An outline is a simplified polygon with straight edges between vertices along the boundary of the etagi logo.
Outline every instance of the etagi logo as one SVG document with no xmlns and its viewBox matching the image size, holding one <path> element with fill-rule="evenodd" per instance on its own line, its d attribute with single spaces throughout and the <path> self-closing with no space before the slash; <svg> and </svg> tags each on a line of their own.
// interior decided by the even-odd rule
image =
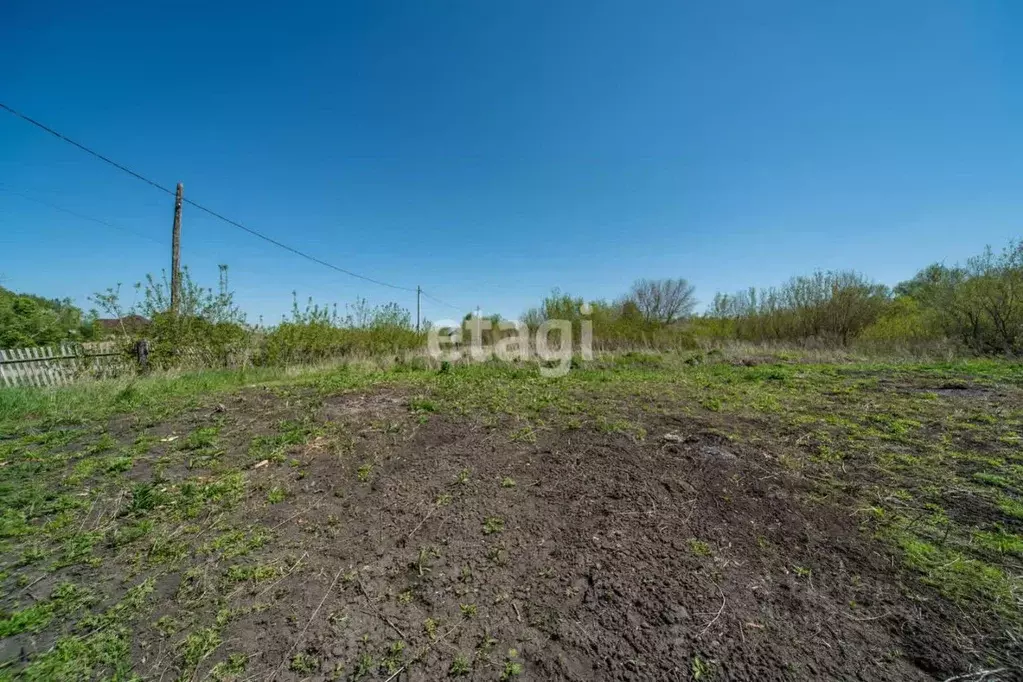
<svg viewBox="0 0 1023 682">
<path fill-rule="evenodd" d="M 434 324 L 428 332 L 428 352 L 434 359 L 453 362 L 466 358 L 476 361 L 497 358 L 503 361 L 527 361 L 535 359 L 539 364 L 539 371 L 543 377 L 563 377 L 570 371 L 573 353 L 577 348 L 583 359 L 592 360 L 592 322 L 588 317 L 592 311 L 588 304 L 582 304 L 580 311 L 584 319 L 574 321 L 561 319 L 546 320 L 532 330 L 523 322 L 502 320 L 495 325 L 490 319 L 475 317 L 462 321 L 442 320 Z M 578 332 L 578 344 L 573 333 Z"/>
</svg>

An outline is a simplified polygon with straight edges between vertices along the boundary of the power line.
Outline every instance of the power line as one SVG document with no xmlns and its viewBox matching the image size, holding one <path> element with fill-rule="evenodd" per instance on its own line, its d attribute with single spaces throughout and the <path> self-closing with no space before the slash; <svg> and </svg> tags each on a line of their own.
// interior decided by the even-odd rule
<svg viewBox="0 0 1023 682">
<path fill-rule="evenodd" d="M 451 304 L 441 300 L 429 294 L 425 291 L 421 291 L 422 295 L 427 298 L 437 303 L 448 307 L 457 310 L 461 311 L 463 308 Z"/>
<path fill-rule="evenodd" d="M 416 289 L 393 284 L 358 274 L 327 262 L 298 250 L 215 212 L 195 202 L 185 198 L 183 202 L 189 205 L 246 232 L 288 251 L 311 261 L 345 274 L 360 279 L 385 287 L 414 293 Z"/>
<path fill-rule="evenodd" d="M 187 204 L 250 234 L 301 257 L 347 275 L 382 286 L 415 293 L 416 289 L 389 283 L 356 273 L 323 260 L 276 240 L 260 232 L 228 218 L 189 199 L 183 199 Z M 176 192 L 146 177 L 75 141 L 55 130 L 1 102 L 0 107 L 31 124 L 130 175 L 172 196 Z"/>
<path fill-rule="evenodd" d="M 161 245 L 165 245 L 161 241 L 153 237 L 107 221 L 80 213 L 38 198 L 30 196 L 4 186 L 0 184 L 0 190 L 9 194 L 14 195 L 26 200 L 46 206 L 54 210 L 65 213 L 80 219 L 92 222 L 112 228 Z"/>
<path fill-rule="evenodd" d="M 173 195 L 174 191 L 164 187 L 134 171 L 69 138 L 55 130 L 0 102 L 0 107 L 58 138 L 115 167 L 150 185 L 167 193 Z"/>
</svg>

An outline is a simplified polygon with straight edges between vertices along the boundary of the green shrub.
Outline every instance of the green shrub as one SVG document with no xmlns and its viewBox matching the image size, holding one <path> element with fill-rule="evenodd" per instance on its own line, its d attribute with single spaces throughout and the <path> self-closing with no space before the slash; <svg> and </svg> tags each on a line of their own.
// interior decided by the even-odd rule
<svg viewBox="0 0 1023 682">
<path fill-rule="evenodd" d="M 292 318 L 282 322 L 267 333 L 263 361 L 270 365 L 283 365 L 315 362 L 352 355 L 377 355 L 401 352 L 426 346 L 426 333 L 416 332 L 409 312 L 392 303 L 381 306 L 369 306 L 364 299 L 357 300 L 349 313 L 344 316 L 338 314 L 336 306 L 332 308 L 318 306 L 309 301 L 304 310 L 299 309 L 297 298 L 293 304 Z"/>
<path fill-rule="evenodd" d="M 0 349 L 53 345 L 66 341 L 86 341 L 94 339 L 98 333 L 94 323 L 95 316 L 86 316 L 68 300 L 50 300 L 38 296 L 16 293 L 0 286 Z"/>
<path fill-rule="evenodd" d="M 858 273 L 847 271 L 818 272 L 808 276 L 794 277 L 781 286 L 760 290 L 753 288 L 732 295 L 716 294 L 708 316 L 719 321 L 717 328 L 743 341 L 797 341 L 814 340 L 826 343 L 846 345 L 866 328 L 875 323 L 889 305 L 890 293 L 887 287 L 872 282 Z"/>
</svg>

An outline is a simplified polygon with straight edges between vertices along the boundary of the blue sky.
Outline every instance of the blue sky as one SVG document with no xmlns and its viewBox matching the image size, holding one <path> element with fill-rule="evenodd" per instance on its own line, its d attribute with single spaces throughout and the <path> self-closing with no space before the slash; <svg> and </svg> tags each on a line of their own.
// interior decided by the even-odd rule
<svg viewBox="0 0 1023 682">
<path fill-rule="evenodd" d="M 166 185 L 182 180 L 188 197 L 267 234 L 355 272 L 427 291 L 458 306 L 517 316 L 554 287 L 589 298 L 615 297 L 639 277 L 686 276 L 706 303 L 716 291 L 770 285 L 817 268 L 852 268 L 892 285 L 931 261 L 956 261 L 1021 234 L 1023 210 L 1023 6 L 1009 1 L 758 2 L 450 0 L 289 3 L 37 3 L 13 0 L 0 8 L 0 100 Z M 166 196 L 0 110 L 0 283 L 10 288 L 87 303 L 89 293 L 168 267 L 172 201 Z M 414 296 L 353 279 L 288 254 L 185 206 L 182 256 L 199 280 L 215 283 L 217 263 L 229 263 L 232 284 L 251 319 L 274 320 L 290 308 L 292 290 L 322 302 L 396 301 L 414 310 Z M 120 231 L 53 210 L 39 200 L 126 228 Z M 453 312 L 424 299 L 424 315 L 437 320 Z"/>
</svg>

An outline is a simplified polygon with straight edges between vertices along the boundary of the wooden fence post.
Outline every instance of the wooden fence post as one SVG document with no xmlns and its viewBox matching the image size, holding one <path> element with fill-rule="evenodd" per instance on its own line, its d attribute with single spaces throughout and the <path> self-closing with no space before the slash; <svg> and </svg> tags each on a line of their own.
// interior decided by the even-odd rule
<svg viewBox="0 0 1023 682">
<path fill-rule="evenodd" d="M 138 363 L 140 371 L 146 372 L 148 369 L 149 345 L 147 339 L 142 339 L 137 341 L 134 348 L 136 359 Z"/>
</svg>

